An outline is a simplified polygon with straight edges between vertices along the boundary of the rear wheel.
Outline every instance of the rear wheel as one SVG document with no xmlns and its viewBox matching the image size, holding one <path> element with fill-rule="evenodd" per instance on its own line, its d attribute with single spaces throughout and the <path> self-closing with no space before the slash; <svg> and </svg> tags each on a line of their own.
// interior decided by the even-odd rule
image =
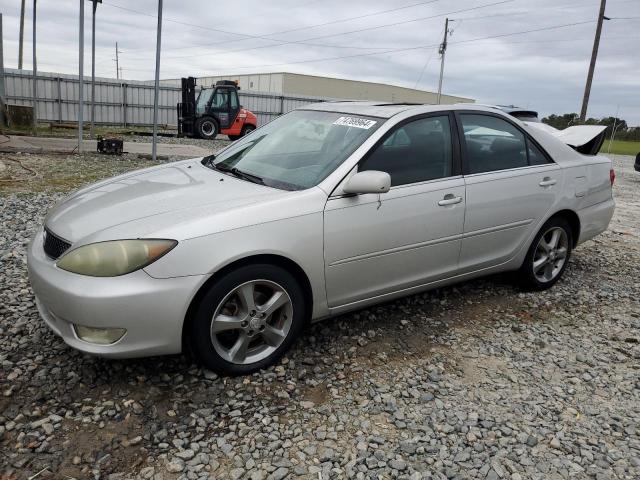
<svg viewBox="0 0 640 480">
<path fill-rule="evenodd" d="M 218 125 L 215 119 L 211 117 L 202 117 L 197 120 L 195 127 L 199 137 L 203 139 L 207 139 L 212 140 L 217 136 L 219 130 Z"/>
<path fill-rule="evenodd" d="M 288 350 L 304 326 L 306 309 L 303 292 L 293 276 L 283 269 L 273 265 L 263 264 L 245 266 L 227 274 L 211 287 L 198 306 L 190 337 L 191 347 L 197 359 L 208 368 L 222 374 L 229 375 L 247 374 L 272 365 Z"/>
<path fill-rule="evenodd" d="M 247 135 L 253 131 L 254 131 L 256 127 L 252 125 L 244 125 L 241 132 L 241 136 L 243 136 Z"/>
<path fill-rule="evenodd" d="M 540 230 L 534 239 L 519 272 L 520 281 L 527 290 L 544 290 L 550 288 L 560 279 L 566 268 L 571 254 L 573 242 L 571 228 L 567 221 L 559 217 L 555 217 L 548 220 Z"/>
<path fill-rule="evenodd" d="M 238 135 L 228 135 L 229 139 L 233 141 L 234 141 L 250 133 L 254 130 L 255 130 L 255 126 L 251 125 L 244 125 L 241 130 L 241 133 Z"/>
</svg>

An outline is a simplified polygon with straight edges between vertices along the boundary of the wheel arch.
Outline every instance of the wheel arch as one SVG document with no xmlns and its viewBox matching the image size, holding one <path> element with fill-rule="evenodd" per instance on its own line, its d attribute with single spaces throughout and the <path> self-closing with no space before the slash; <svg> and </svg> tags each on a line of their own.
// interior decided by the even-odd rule
<svg viewBox="0 0 640 480">
<path fill-rule="evenodd" d="M 565 219 L 569 224 L 571 228 L 572 232 L 572 248 L 575 248 L 578 244 L 581 230 L 581 226 L 580 219 L 576 212 L 572 210 L 568 209 L 564 209 L 556 212 L 548 218 L 550 219 L 557 217 Z"/>
<path fill-rule="evenodd" d="M 304 270 L 294 261 L 284 256 L 276 254 L 256 254 L 238 259 L 226 265 L 211 275 L 200 287 L 192 299 L 188 307 L 183 321 L 182 334 L 182 349 L 184 353 L 188 348 L 188 344 L 187 340 L 195 314 L 196 309 L 203 297 L 211 286 L 226 274 L 243 266 L 259 264 L 266 264 L 280 267 L 291 273 L 299 283 L 304 293 L 306 309 L 305 315 L 307 320 L 311 319 L 311 315 L 313 308 L 313 293 L 310 280 Z"/>
</svg>

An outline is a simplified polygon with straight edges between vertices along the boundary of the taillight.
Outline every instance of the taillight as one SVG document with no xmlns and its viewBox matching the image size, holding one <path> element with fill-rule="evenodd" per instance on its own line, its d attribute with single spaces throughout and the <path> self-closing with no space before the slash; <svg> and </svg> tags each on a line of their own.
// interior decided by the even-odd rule
<svg viewBox="0 0 640 480">
<path fill-rule="evenodd" d="M 611 186 L 613 186 L 615 181 L 616 176 L 615 172 L 613 168 L 611 168 L 610 171 L 610 180 Z"/>
</svg>

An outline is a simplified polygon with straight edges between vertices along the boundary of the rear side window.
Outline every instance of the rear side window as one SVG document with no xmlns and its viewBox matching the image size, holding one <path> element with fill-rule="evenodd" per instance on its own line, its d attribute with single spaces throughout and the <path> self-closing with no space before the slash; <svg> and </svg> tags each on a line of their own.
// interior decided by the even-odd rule
<svg viewBox="0 0 640 480">
<path fill-rule="evenodd" d="M 460 117 L 464 134 L 464 140 L 466 145 L 468 168 L 470 174 L 523 167 L 528 165 L 527 156 L 527 147 L 524 134 L 509 122 L 493 116 L 473 114 L 461 114 Z"/>
<path fill-rule="evenodd" d="M 547 156 L 541 152 L 541 150 L 537 147 L 529 140 L 527 140 L 528 150 L 529 164 L 533 166 L 534 165 L 542 165 L 546 164 L 551 163 Z"/>
<path fill-rule="evenodd" d="M 433 117 L 427 117 L 411 121 L 393 130 L 384 141 L 372 150 L 359 166 L 359 171 L 372 170 L 387 172 L 391 177 L 392 186 L 402 185 L 449 177 L 452 171 L 452 146 L 450 126 L 448 115 Z"/>
</svg>

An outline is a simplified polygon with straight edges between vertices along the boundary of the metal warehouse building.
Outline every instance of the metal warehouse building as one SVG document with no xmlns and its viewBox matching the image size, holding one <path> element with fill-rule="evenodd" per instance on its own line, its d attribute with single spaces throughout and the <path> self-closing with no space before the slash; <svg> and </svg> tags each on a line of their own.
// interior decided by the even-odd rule
<svg viewBox="0 0 640 480">
<path fill-rule="evenodd" d="M 328 77 L 308 75 L 284 72 L 270 73 L 250 74 L 207 77 L 199 77 L 196 82 L 201 86 L 208 86 L 222 79 L 238 80 L 241 90 L 269 93 L 277 95 L 298 95 L 339 99 L 367 100 L 391 102 L 437 103 L 437 93 L 380 83 L 368 82 Z M 471 98 L 447 95 L 442 95 L 442 103 L 450 104 L 454 103 L 475 102 Z M 180 79 L 161 81 L 165 85 L 180 86 Z"/>
<path fill-rule="evenodd" d="M 331 100 L 370 100 L 384 102 L 436 103 L 437 95 L 431 92 L 378 83 L 280 72 L 274 73 L 216 77 L 203 77 L 198 79 L 198 86 L 209 86 L 221 79 L 238 80 L 240 85 L 240 103 L 258 115 L 259 124 L 267 123 L 283 113 L 310 103 Z M 106 78 L 96 78 L 96 123 L 127 126 L 132 125 L 148 125 L 152 123 L 154 89 L 153 82 Z M 79 95 L 79 82 L 77 76 L 51 72 L 38 72 L 37 85 L 37 112 L 39 121 L 60 122 L 76 122 L 78 117 Z M 32 72 L 25 70 L 5 69 L 6 96 L 10 104 L 32 106 L 33 79 Z M 159 124 L 177 125 L 176 103 L 180 101 L 181 93 L 180 79 L 162 80 L 159 95 Z M 84 119 L 90 119 L 90 77 L 84 77 L 85 90 Z M 470 98 L 442 95 L 442 103 L 474 102 Z"/>
</svg>

